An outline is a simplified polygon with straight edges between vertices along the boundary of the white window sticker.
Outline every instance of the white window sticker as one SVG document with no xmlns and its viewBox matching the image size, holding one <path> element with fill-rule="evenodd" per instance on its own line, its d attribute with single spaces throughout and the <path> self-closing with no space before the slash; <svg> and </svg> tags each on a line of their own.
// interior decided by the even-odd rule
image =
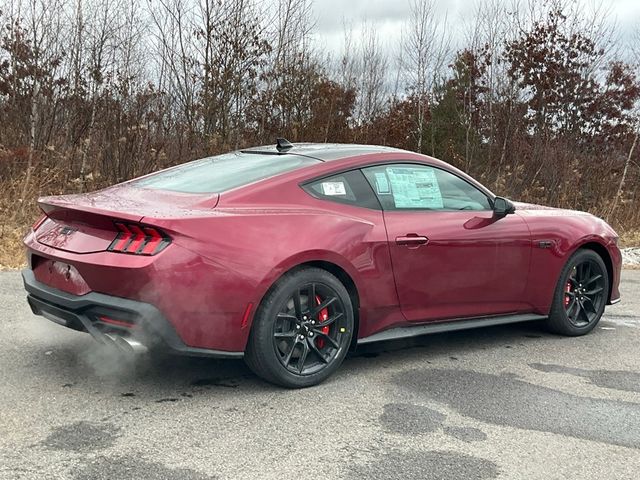
<svg viewBox="0 0 640 480">
<path fill-rule="evenodd" d="M 386 174 L 383 172 L 376 172 L 375 175 L 376 188 L 378 194 L 387 194 L 391 193 L 389 186 L 389 182 L 388 182 Z"/>
<path fill-rule="evenodd" d="M 346 191 L 345 187 L 344 182 L 322 182 L 322 188 L 324 195 L 331 196 L 346 195 Z"/>
<path fill-rule="evenodd" d="M 443 201 L 435 173 L 432 168 L 396 167 L 388 167 L 386 170 L 393 190 L 394 200 L 396 208 L 410 208 L 443 209 Z"/>
</svg>

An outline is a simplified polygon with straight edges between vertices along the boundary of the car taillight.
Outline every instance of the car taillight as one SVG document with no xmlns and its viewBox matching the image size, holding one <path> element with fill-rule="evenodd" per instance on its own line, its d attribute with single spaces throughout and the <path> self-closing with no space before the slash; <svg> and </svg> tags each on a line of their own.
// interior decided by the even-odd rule
<svg viewBox="0 0 640 480">
<path fill-rule="evenodd" d="M 47 218 L 46 214 L 42 214 L 42 216 L 32 225 L 32 229 L 34 232 L 38 230 L 38 229 L 44 222 Z"/>
<path fill-rule="evenodd" d="M 158 253 L 171 243 L 171 239 L 165 234 L 156 228 L 119 222 L 114 224 L 120 232 L 106 250 L 120 253 L 124 253 L 140 255 L 154 255 Z"/>
</svg>

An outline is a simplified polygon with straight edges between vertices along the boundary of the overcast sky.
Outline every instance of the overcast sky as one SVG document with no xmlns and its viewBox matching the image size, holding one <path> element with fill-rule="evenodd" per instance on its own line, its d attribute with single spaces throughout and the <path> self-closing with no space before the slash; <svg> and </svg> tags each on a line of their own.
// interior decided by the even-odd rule
<svg viewBox="0 0 640 480">
<path fill-rule="evenodd" d="M 330 52 L 340 53 L 344 43 L 343 25 L 345 21 L 353 26 L 355 36 L 359 26 L 366 20 L 375 25 L 382 41 L 392 51 L 398 43 L 403 23 L 409 18 L 409 0 L 315 0 L 314 9 L 317 22 L 316 31 L 321 44 L 327 46 Z M 616 24 L 621 37 L 627 41 L 631 40 L 631 33 L 635 30 L 640 29 L 640 0 L 602 0 L 603 6 L 610 11 L 610 20 Z M 449 23 L 454 25 L 462 22 L 472 16 L 477 0 L 436 0 L 439 13 L 443 18 L 447 17 Z M 584 0 L 585 4 L 593 5 L 593 0 Z M 454 42 L 461 39 L 453 38 Z"/>
</svg>

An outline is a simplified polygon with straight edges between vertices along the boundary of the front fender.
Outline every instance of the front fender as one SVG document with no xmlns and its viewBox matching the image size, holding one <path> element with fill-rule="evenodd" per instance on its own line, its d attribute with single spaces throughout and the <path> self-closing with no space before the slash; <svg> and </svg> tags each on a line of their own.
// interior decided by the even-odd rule
<svg viewBox="0 0 640 480">
<path fill-rule="evenodd" d="M 621 256 L 616 243 L 617 237 L 611 228 L 601 220 L 589 215 L 582 215 L 573 217 L 564 217 L 560 229 L 556 221 L 552 224 L 547 219 L 537 218 L 533 222 L 530 217 L 527 220 L 532 230 L 532 263 L 529 298 L 530 303 L 534 306 L 536 313 L 547 315 L 550 310 L 559 276 L 568 259 L 580 248 L 591 248 L 602 256 L 610 274 L 610 284 L 609 301 L 617 299 L 619 295 L 618 288 L 620 273 Z"/>
</svg>

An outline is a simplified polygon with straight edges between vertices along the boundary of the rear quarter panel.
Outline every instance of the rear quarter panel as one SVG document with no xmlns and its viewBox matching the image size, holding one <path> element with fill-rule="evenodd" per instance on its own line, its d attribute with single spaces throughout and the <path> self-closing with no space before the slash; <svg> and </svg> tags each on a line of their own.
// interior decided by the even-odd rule
<svg viewBox="0 0 640 480">
<path fill-rule="evenodd" d="M 398 303 L 382 212 L 313 198 L 296 184 L 280 188 L 280 195 L 290 199 L 286 206 L 266 203 L 261 209 L 238 202 L 227 202 L 216 209 L 215 214 L 205 218 L 179 220 L 179 227 L 174 233 L 174 243 L 201 256 L 206 268 L 199 276 L 201 280 L 200 290 L 203 296 L 215 299 L 216 308 L 229 314 L 225 321 L 235 324 L 224 328 L 228 332 L 237 327 L 239 332 L 233 348 L 243 349 L 258 305 L 271 286 L 288 271 L 304 263 L 321 261 L 335 264 L 347 273 L 357 286 L 359 298 L 360 336 L 368 335 L 374 330 L 403 321 Z M 172 233 L 174 225 L 171 219 L 156 219 L 149 222 Z M 243 314 L 249 302 L 254 305 L 248 323 L 240 330 Z"/>
</svg>

